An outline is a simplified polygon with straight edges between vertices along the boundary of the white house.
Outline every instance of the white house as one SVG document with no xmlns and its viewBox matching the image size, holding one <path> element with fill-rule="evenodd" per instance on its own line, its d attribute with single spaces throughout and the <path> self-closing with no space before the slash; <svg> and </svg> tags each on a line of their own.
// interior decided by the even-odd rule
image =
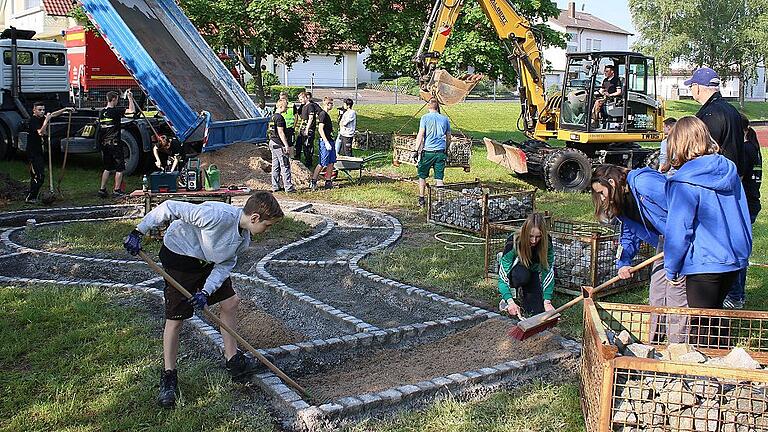
<svg viewBox="0 0 768 432">
<path fill-rule="evenodd" d="M 0 8 L 1 15 L 0 20 L 0 27 L 8 27 L 13 26 L 19 29 L 32 30 L 36 32 L 35 38 L 63 41 L 62 31 L 76 24 L 74 19 L 67 17 L 67 13 L 73 6 L 71 0 L 0 0 L 4 4 Z"/>
<path fill-rule="evenodd" d="M 577 11 L 575 2 L 569 2 L 567 10 L 561 10 L 559 17 L 549 19 L 548 24 L 552 29 L 568 34 L 567 48 L 551 47 L 544 49 L 543 56 L 545 61 L 549 61 L 549 67 L 545 72 L 545 83 L 547 88 L 553 85 L 561 86 L 566 67 L 566 52 L 613 51 L 629 51 L 629 37 L 633 34 L 593 15 L 582 11 Z"/>
<path fill-rule="evenodd" d="M 683 62 L 676 62 L 671 65 L 668 72 L 658 77 L 658 95 L 669 100 L 674 100 L 682 98 L 691 98 L 690 89 L 684 85 L 684 81 L 690 78 L 695 68 Z M 746 84 L 745 99 L 750 100 L 766 100 L 766 71 L 764 66 L 758 68 L 756 77 Z M 739 94 L 739 80 L 736 76 L 728 79 L 723 78 L 721 86 L 721 92 L 724 97 L 734 98 L 738 98 Z"/>
<path fill-rule="evenodd" d="M 364 82 L 368 83 L 377 81 L 381 74 L 370 71 L 364 66 L 363 62 L 371 54 L 368 48 L 359 53 L 354 47 L 341 47 L 337 53 L 329 54 L 309 54 L 307 61 L 301 61 L 288 65 L 269 56 L 261 63 L 277 75 L 282 85 L 293 85 L 309 87 L 326 87 L 353 88 L 358 84 Z"/>
</svg>

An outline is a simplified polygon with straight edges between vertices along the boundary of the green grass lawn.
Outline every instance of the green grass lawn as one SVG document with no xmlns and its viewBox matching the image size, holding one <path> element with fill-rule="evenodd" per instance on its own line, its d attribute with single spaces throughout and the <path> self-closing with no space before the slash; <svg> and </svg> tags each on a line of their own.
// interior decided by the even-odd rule
<svg viewBox="0 0 768 432">
<path fill-rule="evenodd" d="M 270 431 L 274 429 L 269 416 L 257 405 L 248 413 L 233 410 L 239 391 L 219 364 L 204 358 L 182 357 L 179 378 L 182 394 L 176 409 L 168 412 L 154 405 L 161 362 L 160 319 L 148 320 L 146 311 L 133 304 L 122 294 L 90 289 L 48 286 L 2 286 L 0 290 L 0 331 L 2 335 L 0 346 L 0 386 L 4 389 L 0 402 L 0 431 L 102 431 L 157 430 L 180 431 L 202 430 L 223 431 Z"/>
</svg>

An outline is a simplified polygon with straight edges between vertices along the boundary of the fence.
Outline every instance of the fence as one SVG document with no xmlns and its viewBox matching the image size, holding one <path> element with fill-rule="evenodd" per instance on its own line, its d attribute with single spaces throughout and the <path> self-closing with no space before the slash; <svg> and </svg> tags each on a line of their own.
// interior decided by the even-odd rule
<svg viewBox="0 0 768 432">
<path fill-rule="evenodd" d="M 557 291 L 572 295 L 580 295 L 582 286 L 597 286 L 616 274 L 616 254 L 620 232 L 620 225 L 607 226 L 591 223 L 555 219 L 550 221 L 549 231 L 554 249 L 555 287 Z M 485 273 L 487 280 L 497 277 L 498 265 L 497 254 L 503 250 L 507 237 L 518 230 L 523 220 L 511 220 L 491 223 L 486 231 L 485 260 Z M 630 289 L 648 282 L 650 278 L 650 269 L 646 268 L 635 273 L 630 279 L 622 280 L 600 292 L 599 297 Z M 641 250 L 633 260 L 634 265 L 652 255 L 653 251 L 649 245 L 643 244 Z"/>
<path fill-rule="evenodd" d="M 669 308 L 596 302 L 588 298 L 584 302 L 584 338 L 580 378 L 581 403 L 588 432 L 627 431 L 718 431 L 727 432 L 768 430 L 768 371 L 759 370 L 768 359 L 768 313 L 687 308 Z M 614 335 L 626 330 L 632 340 L 640 342 L 649 354 L 646 358 L 620 353 Z M 668 345 L 671 336 L 689 343 L 699 350 L 688 352 L 689 346 L 684 344 Z M 666 323 L 677 322 L 674 334 L 668 335 Z M 749 351 L 728 352 L 738 346 Z"/>
</svg>

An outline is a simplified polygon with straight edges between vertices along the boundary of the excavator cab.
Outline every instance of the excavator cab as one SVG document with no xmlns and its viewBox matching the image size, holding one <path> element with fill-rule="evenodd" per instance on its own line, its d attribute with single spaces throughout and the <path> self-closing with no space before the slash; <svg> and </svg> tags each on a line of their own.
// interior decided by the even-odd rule
<svg viewBox="0 0 768 432">
<path fill-rule="evenodd" d="M 560 139 L 585 143 L 650 141 L 659 138 L 658 127 L 663 119 L 659 119 L 659 103 L 656 97 L 656 80 L 654 59 L 641 54 L 625 52 L 595 52 L 568 55 L 560 109 Z M 605 90 L 610 88 L 612 96 L 607 96 Z M 574 134 L 570 132 L 582 132 L 586 134 Z M 619 89 L 619 94 L 613 89 Z"/>
</svg>

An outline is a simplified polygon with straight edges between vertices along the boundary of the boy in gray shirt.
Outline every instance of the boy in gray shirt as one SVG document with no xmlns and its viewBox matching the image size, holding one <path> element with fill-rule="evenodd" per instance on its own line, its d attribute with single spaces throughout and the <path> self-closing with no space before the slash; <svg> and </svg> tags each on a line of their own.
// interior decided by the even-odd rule
<svg viewBox="0 0 768 432">
<path fill-rule="evenodd" d="M 237 261 L 237 255 L 250 246 L 251 236 L 262 233 L 284 216 L 277 200 L 269 192 L 257 192 L 250 197 L 242 209 L 220 202 L 207 202 L 195 204 L 170 200 L 164 202 L 147 214 L 126 239 L 124 246 L 129 253 L 136 255 L 141 249 L 141 237 L 152 229 L 171 222 L 165 234 L 159 256 L 166 272 L 194 295 L 189 301 L 177 290 L 166 282 L 164 291 L 166 320 L 163 337 L 164 364 L 158 401 L 161 406 L 172 409 L 175 405 L 177 385 L 176 363 L 180 330 L 184 320 L 191 317 L 194 309 L 202 310 L 207 305 L 220 304 L 220 320 L 235 330 L 237 322 L 236 317 L 239 298 L 233 289 L 230 274 Z M 238 350 L 236 339 L 226 331 L 222 331 L 227 369 L 234 380 L 243 380 L 259 369 L 259 363 Z"/>
</svg>

